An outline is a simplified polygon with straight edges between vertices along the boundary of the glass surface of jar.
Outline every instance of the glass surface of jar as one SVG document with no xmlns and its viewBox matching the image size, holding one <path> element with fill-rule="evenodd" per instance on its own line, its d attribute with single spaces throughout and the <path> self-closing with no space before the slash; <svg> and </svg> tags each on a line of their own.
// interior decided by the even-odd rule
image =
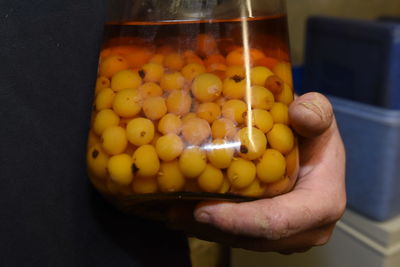
<svg viewBox="0 0 400 267">
<path fill-rule="evenodd" d="M 161 211 L 175 201 L 190 200 L 215 200 L 246 201 L 274 196 L 289 192 L 296 182 L 299 166 L 299 155 L 296 136 L 291 127 L 288 116 L 288 107 L 293 100 L 293 86 L 290 62 L 287 19 L 283 0 L 115 0 L 109 2 L 109 13 L 105 27 L 96 83 L 92 119 L 88 142 L 87 161 L 89 175 L 94 187 L 119 207 L 127 211 L 145 214 L 158 210 L 161 219 Z"/>
</svg>

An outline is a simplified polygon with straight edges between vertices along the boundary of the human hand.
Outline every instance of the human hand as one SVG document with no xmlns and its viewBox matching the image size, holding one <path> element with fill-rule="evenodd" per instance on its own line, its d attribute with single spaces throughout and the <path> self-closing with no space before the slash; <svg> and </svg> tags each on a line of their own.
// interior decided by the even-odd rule
<svg viewBox="0 0 400 267">
<path fill-rule="evenodd" d="M 284 253 L 303 252 L 314 246 L 322 245 L 327 242 L 332 234 L 335 224 L 343 215 L 346 204 L 345 181 L 345 151 L 329 101 L 323 96 L 317 93 L 310 93 L 297 98 L 290 106 L 289 113 L 292 126 L 299 136 L 300 154 L 300 170 L 298 180 L 292 192 L 272 198 L 243 203 L 207 202 L 202 203 L 196 207 L 178 207 L 170 212 L 169 221 L 171 225 L 201 239 L 222 243 L 235 247 L 258 251 L 274 251 Z"/>
</svg>

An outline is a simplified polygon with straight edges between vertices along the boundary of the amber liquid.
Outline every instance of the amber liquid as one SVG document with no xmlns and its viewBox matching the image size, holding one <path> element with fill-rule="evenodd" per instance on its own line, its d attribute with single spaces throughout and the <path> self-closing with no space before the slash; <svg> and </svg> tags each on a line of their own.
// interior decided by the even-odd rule
<svg viewBox="0 0 400 267">
<path fill-rule="evenodd" d="M 196 37 L 200 34 L 205 34 L 213 36 L 217 42 L 217 50 L 213 52 L 226 56 L 230 51 L 236 47 L 243 47 L 246 42 L 249 47 L 257 49 L 261 51 L 268 57 L 274 58 L 280 61 L 290 61 L 289 54 L 289 48 L 287 19 L 286 15 L 275 15 L 275 16 L 252 18 L 244 20 L 240 19 L 205 21 L 171 21 L 149 22 L 110 22 L 106 24 L 104 32 L 103 44 L 103 48 L 113 47 L 119 45 L 145 45 L 150 48 L 157 48 L 163 46 L 170 46 L 177 52 L 182 52 L 188 50 L 195 50 L 197 44 L 195 43 Z"/>
<path fill-rule="evenodd" d="M 262 55 L 262 63 L 250 62 L 251 67 L 258 66 L 265 66 L 272 70 L 274 64 L 290 62 L 287 21 L 286 14 L 267 17 L 261 17 L 244 20 L 240 19 L 203 21 L 171 21 L 149 22 L 110 22 L 105 25 L 100 63 L 101 67 L 102 60 L 113 54 L 129 57 L 129 69 L 140 73 L 142 66 L 152 60 L 154 55 L 166 55 L 170 53 L 177 53 L 183 55 L 189 51 L 207 66 L 207 72 L 214 72 L 208 69 L 207 62 L 208 57 L 216 54 L 226 59 L 233 50 L 246 48 L 257 56 Z M 153 218 L 162 219 L 170 206 L 184 199 L 185 201 L 207 199 L 238 201 L 246 201 L 261 197 L 270 197 L 290 191 L 296 180 L 298 168 L 298 156 L 296 148 L 294 148 L 294 157 L 287 155 L 288 166 L 285 178 L 271 185 L 259 184 L 265 192 L 261 191 L 256 196 L 252 192 L 236 190 L 229 186 L 226 190 L 217 190 L 212 193 L 200 189 L 195 180 L 187 180 L 184 187 L 176 190 L 167 190 L 168 192 L 158 190 L 151 194 L 135 192 L 131 185 L 125 186 L 116 185 L 108 178 L 92 176 L 92 180 L 97 189 L 123 210 Z M 219 64 L 216 74 L 223 80 L 227 78 L 223 69 L 227 65 Z M 124 153 L 131 155 L 133 151 L 130 144 Z M 125 127 L 122 122 L 128 120 L 121 117 L 120 126 Z M 199 36 L 206 36 L 205 40 L 199 41 Z M 228 170 L 221 169 L 225 177 Z M 246 126 L 242 124 L 237 126 L 239 129 Z M 191 108 L 191 112 L 196 112 L 195 108 Z M 141 112 L 139 116 L 145 117 Z M 130 55 L 133 50 L 134 56 Z M 291 82 L 284 80 L 287 84 Z"/>
</svg>

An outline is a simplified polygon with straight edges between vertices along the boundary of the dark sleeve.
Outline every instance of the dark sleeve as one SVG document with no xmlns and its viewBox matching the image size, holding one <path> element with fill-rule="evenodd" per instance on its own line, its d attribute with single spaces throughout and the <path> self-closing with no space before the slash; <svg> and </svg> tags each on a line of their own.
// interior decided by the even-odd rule
<svg viewBox="0 0 400 267">
<path fill-rule="evenodd" d="M 105 1 L 93 0 L 49 0 L 45 1 L 15 0 L 2 0 L 0 4 L 0 235 L 0 266 L 190 266 L 186 239 L 179 233 L 169 231 L 161 225 L 121 214 L 102 200 L 89 184 L 85 167 L 85 152 L 92 94 L 96 73 L 98 49 L 101 36 Z"/>
</svg>

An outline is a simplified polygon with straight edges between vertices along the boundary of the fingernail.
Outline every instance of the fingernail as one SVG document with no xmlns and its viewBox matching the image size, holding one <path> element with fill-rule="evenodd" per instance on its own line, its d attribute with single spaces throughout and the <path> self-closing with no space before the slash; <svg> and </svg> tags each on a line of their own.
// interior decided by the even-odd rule
<svg viewBox="0 0 400 267">
<path fill-rule="evenodd" d="M 300 103 L 302 106 L 309 110 L 313 112 L 318 116 L 319 116 L 322 121 L 323 119 L 323 111 L 321 107 L 321 103 L 320 103 L 316 100 L 310 100 L 312 101 L 304 102 Z"/>
<path fill-rule="evenodd" d="M 210 220 L 210 215 L 206 212 L 202 211 L 204 212 L 201 212 L 195 215 L 196 220 L 199 222 L 204 223 L 208 223 Z"/>
</svg>

